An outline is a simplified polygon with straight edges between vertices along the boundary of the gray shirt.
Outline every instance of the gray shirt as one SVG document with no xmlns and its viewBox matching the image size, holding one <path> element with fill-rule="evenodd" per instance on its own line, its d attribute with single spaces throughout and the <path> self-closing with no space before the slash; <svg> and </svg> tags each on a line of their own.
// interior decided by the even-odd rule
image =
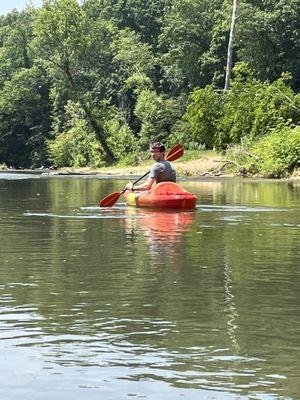
<svg viewBox="0 0 300 400">
<path fill-rule="evenodd" d="M 171 163 L 165 160 L 161 160 L 159 161 L 154 163 L 151 168 L 149 177 L 152 178 L 156 179 L 157 184 L 158 183 L 167 181 L 176 182 L 176 172 Z"/>
</svg>

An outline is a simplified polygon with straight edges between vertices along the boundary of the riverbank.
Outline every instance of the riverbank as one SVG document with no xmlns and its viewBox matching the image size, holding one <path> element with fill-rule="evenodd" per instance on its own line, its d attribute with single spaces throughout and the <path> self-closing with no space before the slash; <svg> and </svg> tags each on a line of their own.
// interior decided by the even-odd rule
<svg viewBox="0 0 300 400">
<path fill-rule="evenodd" d="M 228 168 L 228 161 L 227 161 L 221 157 L 203 157 L 197 160 L 193 160 L 182 162 L 176 162 L 177 178 L 218 177 L 234 177 L 247 178 L 242 172 L 237 172 L 235 173 Z M 124 167 L 120 167 L 116 166 L 97 169 L 87 168 L 62 168 L 55 170 L 51 170 L 45 173 L 52 175 L 98 175 L 118 177 L 125 176 L 139 176 L 144 175 L 146 171 L 150 169 L 150 164 L 143 164 L 138 166 Z M 297 169 L 288 177 L 280 179 L 278 180 L 287 179 L 296 180 L 300 179 L 300 169 Z M 263 179 L 263 177 L 257 176 L 253 176 L 252 179 Z M 269 180 L 270 178 L 264 178 Z M 274 177 L 272 180 L 276 180 Z"/>
<path fill-rule="evenodd" d="M 181 159 L 174 162 L 178 178 L 193 178 L 209 176 L 210 177 L 242 177 L 243 173 L 240 171 L 234 173 L 229 167 L 234 165 L 234 162 L 229 161 L 217 153 L 210 151 L 201 151 L 198 158 L 186 159 L 185 154 Z M 0 172 L 5 173 L 24 173 L 50 175 L 97 175 L 118 177 L 119 176 L 140 176 L 150 169 L 152 162 L 151 160 L 136 166 L 128 166 L 116 165 L 108 167 L 99 168 L 81 167 L 68 167 L 55 169 L 43 168 L 43 167 L 35 169 L 14 169 L 0 168 Z M 292 175 L 284 179 L 300 179 L 300 169 L 296 169 Z M 261 179 L 261 177 L 252 177 L 257 178 Z"/>
<path fill-rule="evenodd" d="M 220 169 L 223 163 L 223 157 L 211 152 L 210 153 L 203 155 L 196 159 L 189 160 L 177 161 L 173 164 L 175 165 L 178 177 L 188 177 L 211 176 L 218 176 L 223 175 Z M 135 166 L 114 166 L 102 168 L 60 168 L 56 170 L 47 170 L 47 173 L 55 175 L 75 174 L 79 174 L 86 175 L 84 174 L 103 175 L 126 176 L 134 175 L 132 176 L 143 175 L 151 165 L 152 161 Z"/>
</svg>

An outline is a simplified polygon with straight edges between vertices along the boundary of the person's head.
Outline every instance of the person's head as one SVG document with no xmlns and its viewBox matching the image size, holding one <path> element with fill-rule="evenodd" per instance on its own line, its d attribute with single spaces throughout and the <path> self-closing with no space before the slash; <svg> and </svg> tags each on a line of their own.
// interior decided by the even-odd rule
<svg viewBox="0 0 300 400">
<path fill-rule="evenodd" d="M 155 142 L 150 145 L 150 151 L 152 155 L 152 158 L 155 160 L 163 159 L 165 155 L 165 147 L 162 143 L 158 142 Z"/>
</svg>

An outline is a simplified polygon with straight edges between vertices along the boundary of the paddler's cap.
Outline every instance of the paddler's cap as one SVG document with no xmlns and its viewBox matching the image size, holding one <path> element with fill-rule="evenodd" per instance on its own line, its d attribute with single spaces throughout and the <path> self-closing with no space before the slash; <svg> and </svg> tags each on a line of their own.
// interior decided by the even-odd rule
<svg viewBox="0 0 300 400">
<path fill-rule="evenodd" d="M 160 142 L 155 142 L 150 145 L 150 151 L 154 151 L 165 152 L 165 146 Z"/>
</svg>

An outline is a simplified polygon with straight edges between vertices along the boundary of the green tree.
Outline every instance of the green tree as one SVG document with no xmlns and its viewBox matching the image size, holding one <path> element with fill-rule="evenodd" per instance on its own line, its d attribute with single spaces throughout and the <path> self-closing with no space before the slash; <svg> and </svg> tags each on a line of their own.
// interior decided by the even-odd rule
<svg viewBox="0 0 300 400">
<path fill-rule="evenodd" d="M 269 134 L 273 129 L 287 125 L 296 125 L 300 123 L 300 112 L 299 95 L 295 95 L 289 84 L 289 75 L 284 75 L 272 83 L 260 81 L 253 76 L 253 72 L 243 63 L 237 63 L 233 70 L 234 78 L 225 96 L 211 86 L 195 90 L 191 93 L 190 100 L 191 100 L 184 118 L 189 122 L 192 136 L 200 143 L 204 143 L 209 147 L 214 146 L 219 149 L 223 149 L 233 143 L 237 144 L 246 137 L 254 141 L 261 137 Z"/>
<path fill-rule="evenodd" d="M 113 20 L 120 30 L 128 28 L 138 34 L 144 43 L 148 43 L 155 49 L 157 45 L 158 39 L 161 29 L 162 21 L 166 7 L 172 5 L 173 0 L 108 0 L 85 0 L 84 7 L 88 13 L 92 18 L 96 19 L 100 16 L 108 20 Z"/>
<path fill-rule="evenodd" d="M 101 159 L 101 149 L 99 143 L 96 138 L 94 132 L 89 129 L 84 113 L 79 104 L 75 104 L 71 101 L 68 101 L 65 110 L 68 119 L 65 130 L 57 134 L 55 138 L 48 141 L 49 157 L 50 159 L 56 167 L 63 167 L 67 166 L 74 167 L 84 167 L 88 166 L 97 167 L 104 165 Z"/>
<path fill-rule="evenodd" d="M 215 143 L 219 148 L 223 148 L 230 143 L 239 143 L 242 137 L 248 137 L 254 140 L 259 137 L 269 134 L 271 130 L 284 124 L 299 124 L 300 118 L 298 99 L 289 85 L 289 76 L 285 75 L 277 80 L 271 83 L 267 81 L 262 82 L 253 76 L 253 72 L 246 67 L 243 63 L 238 63 L 234 69 L 234 79 L 224 101 L 223 114 L 218 120 L 215 138 Z"/>
<path fill-rule="evenodd" d="M 211 82 L 215 86 L 220 88 L 224 86 L 225 73 L 224 73 L 226 62 L 226 54 L 229 34 L 228 25 L 228 20 L 224 17 L 225 11 L 228 8 L 224 6 L 225 10 L 221 9 L 216 16 L 216 21 L 213 28 L 211 40 L 209 49 L 201 55 L 201 75 L 205 82 Z M 230 11 L 227 11 L 228 16 Z"/>
<path fill-rule="evenodd" d="M 55 138 L 48 141 L 49 153 L 50 158 L 55 166 L 60 167 L 66 166 L 77 167 L 99 167 L 103 166 L 103 158 L 101 154 L 101 147 L 96 139 L 94 132 L 90 129 L 84 117 L 84 112 L 79 104 L 75 104 L 69 100 L 64 110 L 68 119 L 65 125 L 65 129 L 61 132 L 56 133 Z M 122 159 L 126 156 L 131 162 L 138 152 L 138 147 L 134 136 L 128 125 L 124 123 L 116 108 L 111 107 L 105 122 L 105 129 L 109 132 L 109 136 L 107 140 L 114 153 L 118 159 Z"/>
<path fill-rule="evenodd" d="M 271 0 L 267 2 L 241 2 L 239 13 L 239 19 L 237 23 L 237 55 L 241 61 L 246 61 L 253 70 L 256 77 L 262 80 L 268 80 L 272 81 L 280 77 L 281 73 L 289 71 L 292 75 L 292 85 L 296 90 L 300 90 L 300 44 L 299 40 L 300 20 L 300 4 L 299 0 Z"/>
<path fill-rule="evenodd" d="M 182 106 L 179 99 L 169 98 L 162 95 L 158 95 L 154 90 L 145 90 L 140 92 L 137 101 L 134 112 L 141 124 L 140 137 L 141 146 L 146 147 L 150 141 L 157 140 L 164 142 L 166 142 L 173 126 L 176 121 L 178 121 L 182 114 Z"/>
<path fill-rule="evenodd" d="M 13 29 L 9 33 L 5 39 L 3 44 L 6 49 L 5 54 L 10 64 L 14 66 L 15 70 L 21 68 L 28 68 L 32 65 L 32 61 L 29 52 L 29 44 L 32 38 L 32 22 L 33 16 L 31 10 L 27 10 L 20 13 L 18 20 Z"/>
<path fill-rule="evenodd" d="M 18 72 L 14 74 L 11 80 L 6 81 L 0 93 L 0 161 L 15 167 L 35 167 L 47 164 L 47 158 L 45 141 L 49 135 L 50 127 L 49 81 L 47 76 L 43 70 L 37 67 L 33 67 L 30 69 L 22 69 Z"/>
<path fill-rule="evenodd" d="M 142 42 L 138 34 L 127 28 L 126 29 L 117 31 L 114 39 L 111 45 L 111 50 L 114 55 L 113 60 L 113 69 L 112 76 L 113 87 L 111 99 L 113 104 L 119 109 L 119 112 L 123 117 L 125 125 L 129 124 L 138 139 L 138 132 L 140 128 L 140 124 L 134 113 L 134 109 L 137 97 L 140 92 L 147 89 L 153 89 L 153 75 L 157 61 L 151 49 L 150 45 Z"/>
<path fill-rule="evenodd" d="M 224 100 L 220 94 L 212 85 L 209 85 L 204 88 L 196 89 L 190 94 L 190 102 L 187 108 L 186 115 L 185 113 L 184 118 L 188 123 L 190 128 L 191 136 L 194 140 L 210 149 L 214 147 L 215 143 L 215 137 L 218 130 L 218 121 L 223 114 L 223 110 Z"/>
<path fill-rule="evenodd" d="M 208 51 L 211 45 L 213 29 L 216 21 L 219 17 L 219 10 L 222 9 L 223 0 L 174 0 L 173 4 L 165 13 L 160 42 L 161 59 L 163 65 L 164 77 L 169 83 L 172 92 L 176 93 L 184 91 L 188 91 L 198 86 L 203 86 L 209 83 L 209 78 L 203 75 L 203 63 L 208 61 L 202 58 Z"/>
<path fill-rule="evenodd" d="M 254 175 L 269 178 L 282 178 L 290 176 L 295 169 L 299 168 L 300 162 L 300 126 L 295 127 L 281 126 L 271 130 L 269 134 L 259 138 L 256 141 L 246 140 L 239 145 L 230 146 L 227 151 L 227 158 L 234 161 L 239 166 L 239 170 L 243 170 L 244 175 Z"/>
<path fill-rule="evenodd" d="M 4 82 L 12 78 L 13 74 L 23 68 L 30 68 L 33 64 L 33 60 L 30 51 L 30 43 L 32 39 L 32 26 L 35 14 L 36 11 L 31 7 L 27 7 L 25 11 L 19 12 L 13 12 L 4 17 L 1 22 L 0 35 L 1 50 L 0 51 L 0 87 L 3 87 Z"/>
<path fill-rule="evenodd" d="M 1 45 L 0 54 L 0 158 L 9 165 L 26 167 L 43 165 L 47 164 L 45 145 L 45 141 L 49 135 L 50 125 L 49 79 L 44 69 L 34 63 L 34 59 L 30 47 L 33 35 L 32 26 L 37 11 L 29 5 L 25 11 L 19 12 L 14 11 L 1 19 L 0 24 L 0 41 Z"/>
<path fill-rule="evenodd" d="M 39 12 L 35 21 L 34 28 L 35 39 L 34 43 L 35 51 L 45 62 L 54 80 L 69 93 L 74 101 L 79 102 L 105 153 L 107 161 L 111 162 L 115 161 L 115 157 L 108 145 L 103 123 L 103 115 L 105 111 L 105 83 L 110 72 L 109 68 L 111 60 L 111 55 L 109 51 L 109 45 L 112 33 L 111 26 L 101 19 L 94 21 L 89 19 L 84 11 L 78 4 L 76 0 L 46 0 Z"/>
</svg>

